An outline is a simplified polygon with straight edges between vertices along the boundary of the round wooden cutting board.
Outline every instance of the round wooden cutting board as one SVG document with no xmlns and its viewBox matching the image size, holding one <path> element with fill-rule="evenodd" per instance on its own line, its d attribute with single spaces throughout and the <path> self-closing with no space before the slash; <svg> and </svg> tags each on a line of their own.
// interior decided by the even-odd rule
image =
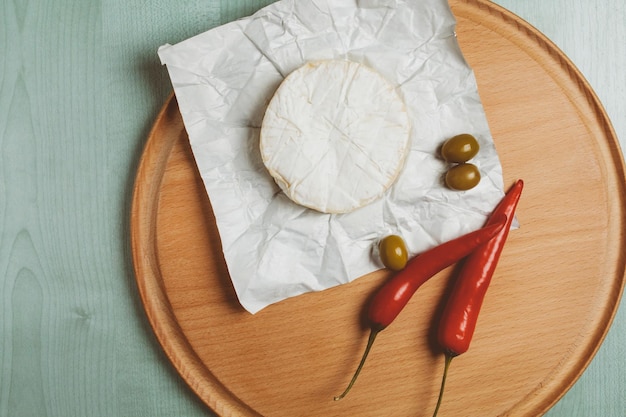
<svg viewBox="0 0 626 417">
<path fill-rule="evenodd" d="M 515 16 L 485 0 L 455 0 L 450 3 L 458 21 L 458 39 L 465 56 L 476 75 L 480 93 L 501 160 L 507 187 L 520 177 L 526 184 L 517 213 L 521 228 L 512 232 L 488 292 L 471 349 L 452 362 L 440 416 L 538 416 L 552 406 L 580 376 L 603 340 L 617 308 L 625 280 L 625 172 L 619 145 L 606 114 L 588 84 L 562 53 L 541 34 Z M 137 282 L 148 318 L 165 352 L 189 386 L 211 409 L 222 416 L 395 416 L 432 416 L 445 360 L 433 340 L 441 303 L 450 283 L 452 269 L 445 270 L 422 287 L 396 321 L 381 333 L 352 392 L 343 401 L 333 401 L 350 380 L 367 341 L 368 330 L 362 321 L 363 308 L 371 292 L 389 276 L 382 270 L 333 289 L 291 298 L 251 315 L 238 304 L 224 261 L 215 220 L 192 154 L 174 97 L 168 99 L 152 130 L 139 166 L 132 208 L 132 246 Z"/>
</svg>

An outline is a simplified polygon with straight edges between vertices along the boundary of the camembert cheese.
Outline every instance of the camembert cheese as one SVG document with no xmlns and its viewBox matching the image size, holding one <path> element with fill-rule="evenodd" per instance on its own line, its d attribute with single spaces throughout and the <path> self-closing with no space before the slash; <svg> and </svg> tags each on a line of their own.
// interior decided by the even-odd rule
<svg viewBox="0 0 626 417">
<path fill-rule="evenodd" d="M 269 103 L 262 124 L 260 135 L 261 156 L 268 171 L 285 194 L 297 204 L 326 213 L 346 213 L 368 204 L 380 197 L 393 183 L 401 170 L 408 152 L 411 126 L 406 107 L 396 88 L 381 75 L 369 67 L 355 62 L 340 60 L 329 60 L 308 63 L 288 75 L 282 82 Z"/>
</svg>

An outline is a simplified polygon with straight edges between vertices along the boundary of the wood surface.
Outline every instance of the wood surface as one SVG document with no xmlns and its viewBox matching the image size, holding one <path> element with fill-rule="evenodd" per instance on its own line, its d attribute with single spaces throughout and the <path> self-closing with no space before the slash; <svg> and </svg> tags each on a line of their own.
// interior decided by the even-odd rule
<svg viewBox="0 0 626 417">
<path fill-rule="evenodd" d="M 604 338 L 618 305 L 624 283 L 624 253 L 625 187 L 624 167 L 617 138 L 595 94 L 574 66 L 544 36 L 503 9 L 483 0 L 451 2 L 458 21 L 458 38 L 465 55 L 476 74 L 481 95 L 504 169 L 505 185 L 523 177 L 526 186 L 518 212 L 522 227 L 511 235 L 482 312 L 471 351 L 453 361 L 442 415 L 495 415 L 535 416 L 543 413 L 561 397 L 585 369 Z M 367 297 L 388 275 L 382 270 L 343 286 L 286 300 L 251 316 L 239 306 L 228 277 L 211 208 L 199 178 L 174 99 L 170 97 L 152 129 L 138 172 L 132 211 L 131 236 L 138 285 L 148 318 L 163 348 L 182 377 L 207 405 L 223 416 L 431 415 L 444 362 L 431 337 L 452 270 L 446 270 L 424 287 L 399 319 L 382 333 L 353 392 L 340 403 L 331 399 L 343 389 L 358 361 L 368 335 L 360 316 Z"/>
<path fill-rule="evenodd" d="M 215 416 L 183 380 L 163 352 L 150 327 L 137 290 L 131 257 L 129 215 L 134 181 L 145 141 L 158 113 L 172 89 L 166 69 L 160 64 L 155 50 L 164 43 L 174 43 L 249 14 L 274 0 L 144 0 L 139 2 L 90 0 L 78 1 L 0 0 L 0 417 L 128 417 Z M 621 0 L 496 0 L 531 23 L 558 45 L 585 75 L 603 103 L 626 150 L 626 53 L 626 4 Z M 626 417 L 626 311 L 623 301 L 609 332 L 589 367 L 564 397 L 547 412 L 546 417 Z"/>
</svg>

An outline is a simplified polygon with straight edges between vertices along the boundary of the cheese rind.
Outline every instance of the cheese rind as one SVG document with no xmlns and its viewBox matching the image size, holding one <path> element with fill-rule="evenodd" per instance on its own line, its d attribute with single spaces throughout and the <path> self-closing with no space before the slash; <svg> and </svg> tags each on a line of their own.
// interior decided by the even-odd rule
<svg viewBox="0 0 626 417">
<path fill-rule="evenodd" d="M 297 204 L 326 213 L 346 213 L 370 203 L 380 197 L 393 183 L 401 170 L 408 151 L 411 127 L 406 107 L 396 88 L 375 71 L 367 66 L 352 61 L 328 60 L 307 63 L 287 76 L 276 91 L 266 110 L 260 133 L 261 155 L 266 168 L 286 195 Z"/>
</svg>

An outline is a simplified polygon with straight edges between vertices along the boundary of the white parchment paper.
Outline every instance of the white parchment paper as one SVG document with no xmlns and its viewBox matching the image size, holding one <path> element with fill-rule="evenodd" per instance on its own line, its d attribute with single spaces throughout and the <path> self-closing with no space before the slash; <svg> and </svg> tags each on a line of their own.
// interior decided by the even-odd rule
<svg viewBox="0 0 626 417">
<path fill-rule="evenodd" d="M 196 161 L 214 211 L 231 280 L 242 306 L 253 314 L 273 303 L 310 291 L 319 291 L 348 282 L 382 267 L 373 249 L 380 238 L 392 233 L 402 235 L 412 255 L 480 227 L 503 195 L 502 170 L 479 96 L 473 72 L 464 59 L 455 36 L 455 20 L 446 0 L 281 0 L 246 18 L 215 28 L 174 45 L 163 45 L 158 52 L 169 73 Z M 396 86 L 404 99 L 412 120 L 411 149 L 399 178 L 382 198 L 348 214 L 323 214 L 297 205 L 285 197 L 266 170 L 261 160 L 259 148 L 259 131 L 266 106 L 275 90 L 287 74 L 309 61 L 322 59 L 346 59 L 366 64 L 380 73 Z M 479 141 L 482 148 L 473 161 L 483 173 L 481 183 L 472 190 L 461 192 L 447 189 L 441 180 L 449 166 L 438 157 L 438 149 L 445 139 L 460 133 L 472 133 Z"/>
</svg>

